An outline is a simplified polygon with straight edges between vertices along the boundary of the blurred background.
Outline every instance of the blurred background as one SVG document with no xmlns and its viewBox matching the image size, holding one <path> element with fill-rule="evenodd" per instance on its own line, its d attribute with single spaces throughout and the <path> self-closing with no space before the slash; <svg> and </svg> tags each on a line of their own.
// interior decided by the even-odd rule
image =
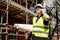
<svg viewBox="0 0 60 40">
<path fill-rule="evenodd" d="M 32 36 L 30 35 L 29 31 L 20 28 L 17 28 L 17 26 L 16 27 L 14 27 L 15 24 L 27 24 L 28 25 L 29 24 L 29 25 L 32 25 L 32 19 L 34 16 L 36 16 L 35 9 L 34 7 L 36 4 L 42 4 L 44 6 L 44 8 L 46 8 L 47 9 L 48 15 L 50 15 L 51 18 L 50 20 L 52 22 L 50 23 L 50 37 L 52 37 L 52 40 L 59 40 L 60 37 L 60 0 L 0 0 L 0 33 L 1 35 L 0 35 L 0 40 L 27 40 L 28 39 L 28 40 L 31 40 L 31 37 L 28 36 Z M 24 36 L 21 36 L 21 35 L 24 35 Z M 20 34 L 21 34 L 21 35 Z M 27 35 L 26 35 L 27 34 Z M 20 36 L 19 35 L 20 35 Z M 23 39 L 24 38 L 24 39 Z"/>
</svg>

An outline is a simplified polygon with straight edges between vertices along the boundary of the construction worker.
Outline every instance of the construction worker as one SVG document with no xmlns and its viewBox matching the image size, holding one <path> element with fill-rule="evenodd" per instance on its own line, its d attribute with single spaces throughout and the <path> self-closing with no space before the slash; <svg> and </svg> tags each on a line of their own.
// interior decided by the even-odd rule
<svg viewBox="0 0 60 40">
<path fill-rule="evenodd" d="M 42 8 L 44 7 L 40 4 L 37 4 L 35 7 L 37 15 L 38 16 L 33 17 L 33 27 L 32 36 L 32 40 L 49 40 L 49 36 L 48 38 L 49 32 L 49 21 L 50 17 L 47 13 L 45 8 Z"/>
</svg>

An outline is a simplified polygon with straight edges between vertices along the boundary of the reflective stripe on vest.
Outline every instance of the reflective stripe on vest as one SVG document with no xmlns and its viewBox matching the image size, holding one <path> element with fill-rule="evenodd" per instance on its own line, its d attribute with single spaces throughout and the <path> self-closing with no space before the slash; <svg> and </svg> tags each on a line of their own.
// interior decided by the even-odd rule
<svg viewBox="0 0 60 40">
<path fill-rule="evenodd" d="M 33 26 L 33 28 L 45 28 L 42 26 Z"/>
<path fill-rule="evenodd" d="M 33 26 L 33 28 L 43 28 L 48 29 L 50 27 L 44 26 L 45 27 L 41 26 Z"/>
<path fill-rule="evenodd" d="M 48 26 L 45 28 L 47 29 L 45 29 L 43 21 L 44 21 L 44 17 L 43 16 L 39 18 L 37 22 L 36 21 L 37 17 L 34 17 L 33 20 L 33 27 L 34 25 L 32 34 L 34 34 L 36 36 L 40 37 L 44 37 L 48 38 L 48 33 L 49 31 Z"/>
<path fill-rule="evenodd" d="M 48 32 L 41 31 L 33 30 L 33 32 L 41 33 L 46 34 L 48 34 Z"/>
</svg>

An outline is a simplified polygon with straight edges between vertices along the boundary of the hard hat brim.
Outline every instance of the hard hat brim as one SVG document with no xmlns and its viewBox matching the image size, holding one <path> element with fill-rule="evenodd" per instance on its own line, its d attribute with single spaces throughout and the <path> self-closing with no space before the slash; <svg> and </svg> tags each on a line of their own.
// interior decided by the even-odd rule
<svg viewBox="0 0 60 40">
<path fill-rule="evenodd" d="M 37 7 L 43 8 L 44 7 L 40 4 L 38 4 L 35 6 L 35 10 Z"/>
</svg>

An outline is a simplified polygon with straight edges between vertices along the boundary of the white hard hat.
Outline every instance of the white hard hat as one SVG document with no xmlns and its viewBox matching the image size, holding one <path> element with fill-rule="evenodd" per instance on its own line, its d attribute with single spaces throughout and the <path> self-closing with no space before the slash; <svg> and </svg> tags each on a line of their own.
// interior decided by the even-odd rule
<svg viewBox="0 0 60 40">
<path fill-rule="evenodd" d="M 39 6 L 42 8 L 44 7 L 40 4 L 36 4 L 35 7 L 35 8 Z"/>
</svg>

